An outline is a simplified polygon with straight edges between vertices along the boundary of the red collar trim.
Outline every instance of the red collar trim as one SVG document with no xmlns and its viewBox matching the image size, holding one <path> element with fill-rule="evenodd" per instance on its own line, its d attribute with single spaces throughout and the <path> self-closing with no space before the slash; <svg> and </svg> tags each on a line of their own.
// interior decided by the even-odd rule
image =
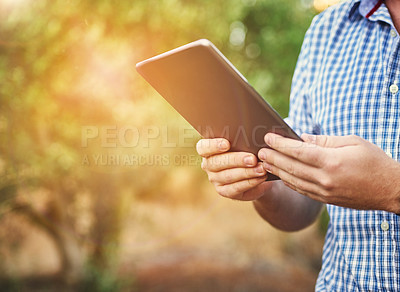
<svg viewBox="0 0 400 292">
<path fill-rule="evenodd" d="M 374 12 L 380 7 L 384 0 L 379 0 L 373 8 L 369 11 L 365 17 L 368 19 L 371 15 L 373 15 Z"/>
</svg>

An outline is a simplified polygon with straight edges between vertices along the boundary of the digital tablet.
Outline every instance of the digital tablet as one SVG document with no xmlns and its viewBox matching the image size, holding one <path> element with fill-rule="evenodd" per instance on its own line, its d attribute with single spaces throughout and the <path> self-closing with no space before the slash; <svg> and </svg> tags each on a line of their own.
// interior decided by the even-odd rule
<svg viewBox="0 0 400 292">
<path fill-rule="evenodd" d="M 299 136 L 290 128 L 273 108 L 258 94 L 242 75 L 210 41 L 201 39 L 148 59 L 136 64 L 137 70 L 157 92 L 205 138 L 217 138 L 222 137 L 228 139 L 231 144 L 231 151 L 243 151 L 257 154 L 259 149 L 266 146 L 264 139 L 265 133 L 272 132 L 291 138 L 300 140 Z M 280 179 L 278 177 L 268 174 L 268 180 Z"/>
</svg>

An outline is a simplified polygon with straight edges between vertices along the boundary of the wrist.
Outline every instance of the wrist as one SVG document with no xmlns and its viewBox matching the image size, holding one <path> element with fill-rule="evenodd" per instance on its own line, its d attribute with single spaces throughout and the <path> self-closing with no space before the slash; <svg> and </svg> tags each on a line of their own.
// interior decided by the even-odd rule
<svg viewBox="0 0 400 292">
<path fill-rule="evenodd" d="M 268 217 L 281 217 L 283 213 L 286 216 L 293 211 L 288 212 L 288 209 L 297 208 L 301 203 L 306 198 L 289 188 L 280 180 L 275 181 L 267 182 L 271 185 L 263 193 L 259 198 L 253 201 L 254 207 L 260 214 L 265 219 Z"/>
<path fill-rule="evenodd" d="M 309 198 L 304 196 L 289 188 L 281 181 L 274 181 L 270 188 L 266 191 L 264 195 L 253 201 L 254 206 L 256 210 L 262 218 L 276 228 L 285 231 L 295 231 L 303 229 L 313 223 L 318 216 L 322 208 L 322 204 Z"/>
<path fill-rule="evenodd" d="M 279 189 L 279 185 L 282 181 L 272 181 L 267 183 L 271 185 L 269 187 L 263 190 L 263 191 L 257 199 L 253 200 L 253 204 L 255 205 L 256 209 L 261 209 L 269 213 L 270 212 L 276 212 L 276 211 L 279 207 L 279 194 Z"/>
</svg>

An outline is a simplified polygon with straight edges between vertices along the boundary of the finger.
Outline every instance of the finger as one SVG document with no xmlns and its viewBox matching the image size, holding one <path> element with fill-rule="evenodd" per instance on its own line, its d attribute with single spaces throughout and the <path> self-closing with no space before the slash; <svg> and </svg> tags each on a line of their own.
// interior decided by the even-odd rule
<svg viewBox="0 0 400 292">
<path fill-rule="evenodd" d="M 274 181 L 266 181 L 267 176 L 264 176 L 263 181 L 259 184 L 252 188 L 246 191 L 242 194 L 240 196 L 239 194 L 237 198 L 231 198 L 234 199 L 245 201 L 251 201 L 259 199 L 261 196 L 265 194 L 267 190 L 271 188 L 274 183 Z"/>
<path fill-rule="evenodd" d="M 311 198 L 312 199 L 325 203 L 325 197 L 321 195 L 323 191 L 319 185 L 309 181 L 302 179 L 275 167 L 273 165 L 270 172 L 280 177 L 284 184 L 301 194 Z"/>
<path fill-rule="evenodd" d="M 340 147 L 356 145 L 360 143 L 360 137 L 354 135 L 344 136 L 337 136 L 317 135 L 303 134 L 301 137 L 304 141 L 310 143 L 326 148 L 338 148 Z"/>
<path fill-rule="evenodd" d="M 257 163 L 257 158 L 254 154 L 245 152 L 228 152 L 208 157 L 203 159 L 202 166 L 203 170 L 215 172 L 227 169 L 234 168 L 238 168 L 255 167 Z"/>
<path fill-rule="evenodd" d="M 312 144 L 316 144 L 316 139 L 317 135 L 313 135 L 304 133 L 304 134 L 301 135 L 301 138 L 304 142 Z"/>
<path fill-rule="evenodd" d="M 273 149 L 281 153 L 301 161 L 312 166 L 322 167 L 326 154 L 324 148 L 318 146 L 314 144 L 308 143 L 301 141 L 283 137 L 279 135 L 271 133 L 268 133 L 265 137 L 265 143 Z M 259 155 L 260 159 L 263 160 L 262 156 L 265 148 L 260 150 Z"/>
<path fill-rule="evenodd" d="M 318 176 L 318 168 L 313 167 L 298 160 L 292 158 L 272 149 L 265 149 L 260 150 L 260 154 L 263 158 L 263 166 L 268 172 L 272 172 L 273 168 L 278 170 L 278 171 L 282 170 L 296 177 L 312 182 L 317 183 L 316 179 Z"/>
<path fill-rule="evenodd" d="M 223 138 L 217 138 L 213 139 L 202 139 L 198 141 L 196 145 L 196 149 L 199 155 L 203 157 L 209 157 L 209 156 L 228 151 L 230 148 L 230 144 L 228 140 Z"/>
<path fill-rule="evenodd" d="M 266 180 L 266 176 L 262 176 L 264 177 L 254 178 L 248 179 L 237 182 L 234 183 L 221 186 L 216 186 L 216 190 L 221 196 L 233 199 L 240 200 L 246 200 L 246 196 L 245 192 L 249 191 L 250 190 L 260 184 Z"/>
<path fill-rule="evenodd" d="M 291 184 L 286 181 L 283 181 L 283 182 L 286 186 L 307 197 L 316 201 L 318 201 L 322 203 L 327 203 L 325 199 L 325 197 L 319 195 L 313 192 L 303 190 Z"/>
<path fill-rule="evenodd" d="M 217 172 L 209 172 L 209 179 L 213 184 L 218 185 L 224 185 L 229 184 L 243 180 L 248 179 L 260 177 L 266 175 L 266 172 L 261 163 L 258 163 L 256 167 L 250 168 L 236 168 L 228 169 Z"/>
</svg>

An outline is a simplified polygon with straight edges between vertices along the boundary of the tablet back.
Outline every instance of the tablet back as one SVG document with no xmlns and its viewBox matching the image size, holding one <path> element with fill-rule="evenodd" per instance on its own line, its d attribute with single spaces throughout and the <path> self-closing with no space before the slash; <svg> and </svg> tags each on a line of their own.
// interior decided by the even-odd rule
<svg viewBox="0 0 400 292">
<path fill-rule="evenodd" d="M 229 140 L 231 144 L 231 151 L 244 151 L 256 154 L 261 147 L 266 147 L 263 136 L 268 132 L 272 132 L 295 139 L 300 139 L 275 111 L 249 84 L 246 80 L 234 67 L 215 47 L 209 40 L 199 40 L 136 64 L 138 72 L 205 138 L 223 137 Z M 277 178 L 270 175 L 269 180 Z"/>
</svg>

